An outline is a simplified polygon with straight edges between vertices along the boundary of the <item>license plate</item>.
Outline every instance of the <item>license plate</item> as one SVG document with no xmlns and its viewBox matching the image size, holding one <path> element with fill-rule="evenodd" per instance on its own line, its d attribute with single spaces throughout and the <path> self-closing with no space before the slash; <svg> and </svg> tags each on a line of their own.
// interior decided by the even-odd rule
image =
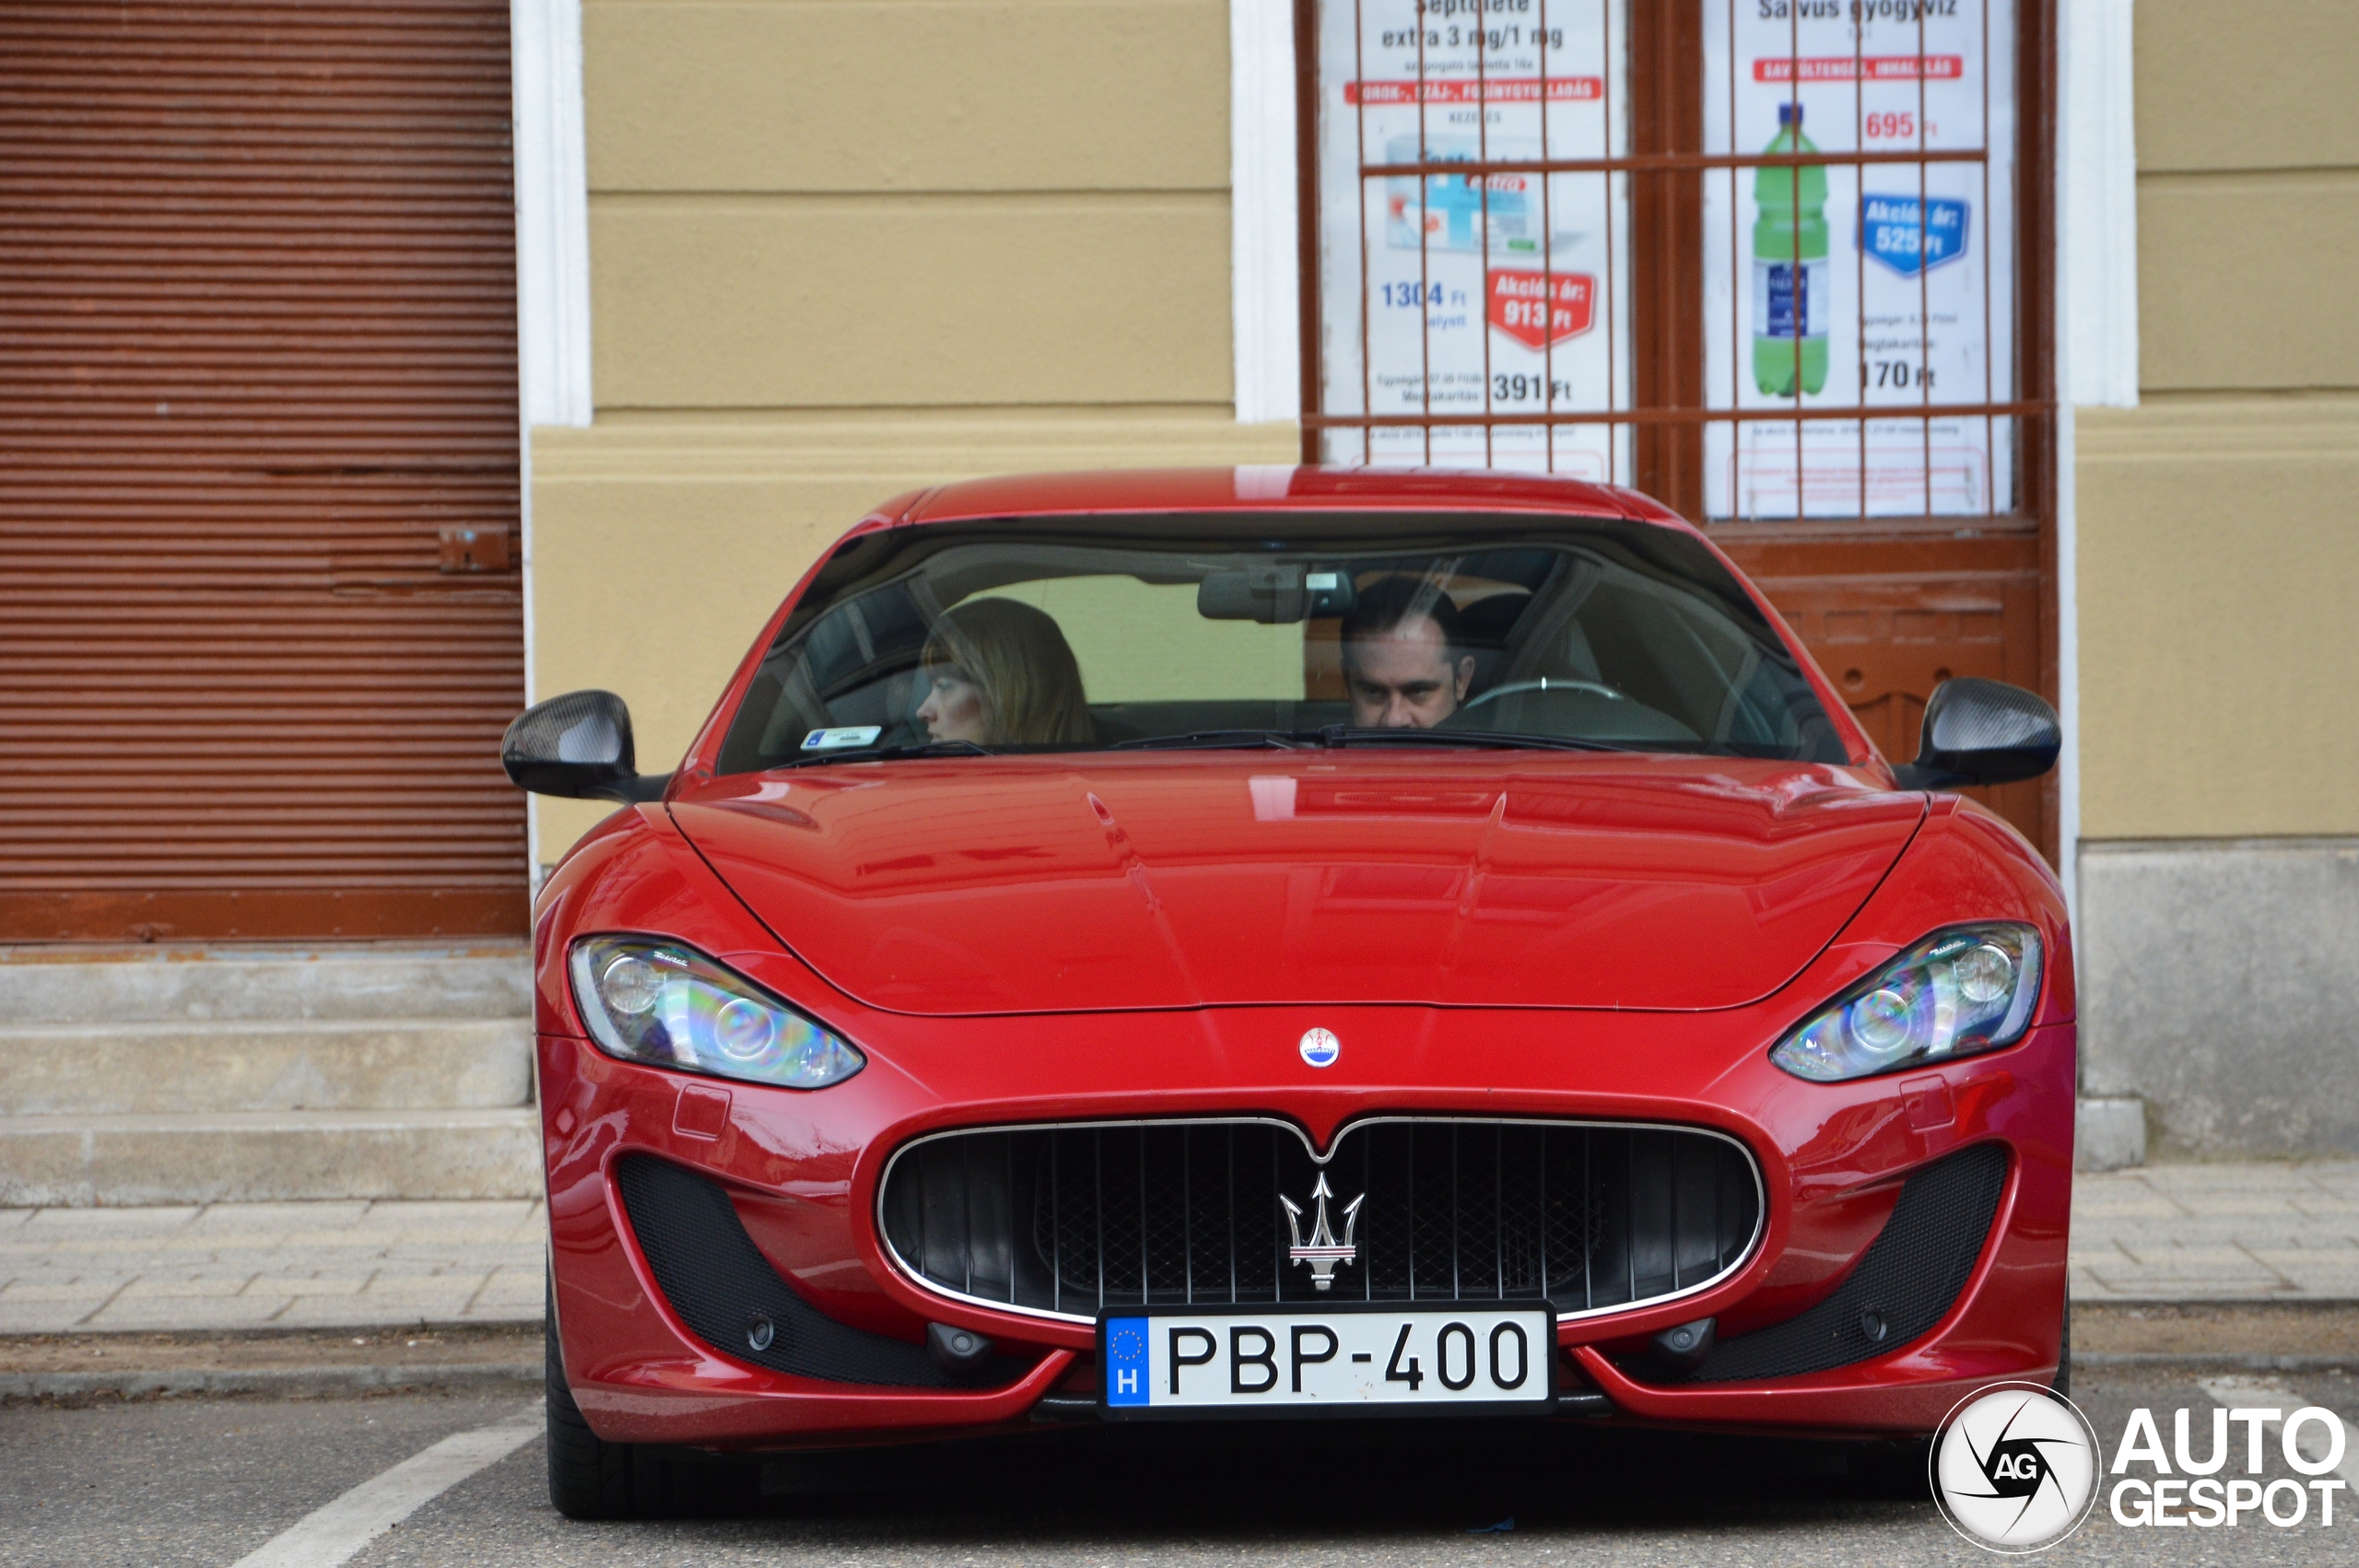
<svg viewBox="0 0 2359 1568">
<path fill-rule="evenodd" d="M 1482 1309 L 1379 1304 L 1338 1304 L 1318 1307 L 1144 1309 L 1102 1315 L 1098 1333 L 1106 1415 L 1303 1413 L 1539 1411 L 1554 1402 L 1555 1313 L 1544 1304 Z"/>
</svg>

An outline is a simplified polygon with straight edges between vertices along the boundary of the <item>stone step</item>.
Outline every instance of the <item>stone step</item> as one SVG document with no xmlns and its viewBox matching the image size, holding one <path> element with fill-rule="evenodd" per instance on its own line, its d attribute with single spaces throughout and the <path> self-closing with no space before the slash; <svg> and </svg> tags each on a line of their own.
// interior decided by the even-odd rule
<svg viewBox="0 0 2359 1568">
<path fill-rule="evenodd" d="M 532 1031 L 525 1018 L 430 1019 L 252 1021 L 164 1024 L 57 1025 L 0 1029 L 0 1117 L 65 1115 L 91 1116 L 318 1110 L 382 1111 L 407 1108 L 486 1109 L 526 1106 L 532 1095 Z"/>
<path fill-rule="evenodd" d="M 530 1017 L 530 953 L 521 944 L 450 949 L 357 945 L 276 950 L 108 950 L 95 954 L 63 947 L 0 948 L 0 1015 L 9 1026 L 261 1020 L 480 1019 Z"/>
<path fill-rule="evenodd" d="M 542 1192 L 538 1114 L 526 1108 L 367 1111 L 344 1110 L 156 1115 L 0 1117 L 0 1208 L 119 1206 L 331 1199 L 538 1199 Z"/>
</svg>

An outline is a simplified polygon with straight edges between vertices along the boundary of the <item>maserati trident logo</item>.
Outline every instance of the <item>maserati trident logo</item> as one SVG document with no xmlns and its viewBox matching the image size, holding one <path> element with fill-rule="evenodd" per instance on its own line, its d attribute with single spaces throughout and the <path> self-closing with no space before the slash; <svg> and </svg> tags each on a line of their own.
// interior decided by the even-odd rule
<svg viewBox="0 0 2359 1568">
<path fill-rule="evenodd" d="M 1286 1212 L 1292 1242 L 1287 1253 L 1291 1262 L 1309 1265 L 1317 1290 L 1331 1290 L 1336 1268 L 1355 1261 L 1356 1252 L 1352 1241 L 1357 1211 L 1365 1199 L 1364 1193 L 1344 1206 L 1345 1230 L 1339 1243 L 1331 1227 L 1328 1205 L 1333 1195 L 1322 1170 L 1311 1194 L 1316 1205 L 1314 1224 L 1307 1241 L 1301 1228 L 1302 1208 L 1281 1194 L 1280 1200 Z"/>
</svg>

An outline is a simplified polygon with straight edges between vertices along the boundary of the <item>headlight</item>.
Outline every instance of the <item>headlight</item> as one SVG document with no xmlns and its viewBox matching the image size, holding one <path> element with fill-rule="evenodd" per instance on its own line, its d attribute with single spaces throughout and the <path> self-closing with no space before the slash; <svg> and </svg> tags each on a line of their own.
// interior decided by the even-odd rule
<svg viewBox="0 0 2359 1568">
<path fill-rule="evenodd" d="M 2013 1043 L 2027 1027 L 2039 994 L 2041 950 L 2036 931 L 2018 924 L 1992 924 L 1953 928 L 1922 942 L 1794 1031 L 1770 1053 L 1773 1062 L 1797 1076 L 1818 1082 L 1839 1082 L 1989 1050 Z"/>
<path fill-rule="evenodd" d="M 571 950 L 570 969 L 574 1000 L 597 1043 L 615 1057 L 659 1067 L 778 1086 L 814 1090 L 842 1082 L 866 1065 L 859 1049 L 744 977 L 685 944 L 644 937 L 604 936 L 582 939 Z"/>
</svg>

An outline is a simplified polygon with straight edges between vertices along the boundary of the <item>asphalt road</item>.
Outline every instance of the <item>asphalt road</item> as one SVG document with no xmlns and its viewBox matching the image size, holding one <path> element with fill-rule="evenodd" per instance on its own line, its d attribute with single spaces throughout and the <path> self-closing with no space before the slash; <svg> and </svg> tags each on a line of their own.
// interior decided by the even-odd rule
<svg viewBox="0 0 2359 1568">
<path fill-rule="evenodd" d="M 798 1472 L 803 1495 L 752 1498 L 736 1516 L 692 1522 L 581 1526 L 548 1509 L 537 1436 L 433 1497 L 349 1560 L 358 1565 L 510 1563 L 935 1565 L 1137 1562 L 1674 1564 L 1985 1562 L 1994 1561 L 1954 1534 L 1931 1505 L 1855 1470 L 1844 1449 L 1806 1444 L 1578 1428 L 1513 1444 L 1447 1441 L 1446 1429 L 1424 1428 L 1414 1445 L 1357 1445 L 1295 1429 L 1216 1452 L 1061 1436 L 992 1447 L 883 1454 L 827 1473 Z M 79 1409 L 0 1408 L 0 1564 L 233 1564 L 319 1509 L 445 1438 L 517 1420 L 521 1402 L 503 1395 L 309 1401 L 180 1400 Z M 2359 1559 L 2359 1504 L 2346 1497 L 2334 1524 L 2276 1528 L 2249 1515 L 2235 1528 L 2124 1529 L 2100 1508 L 2049 1560 L 2072 1562 L 2347 1563 Z M 2192 1410 L 2201 1452 L 2214 1400 L 2197 1374 L 2084 1373 L 2076 1390 L 2110 1457 L 2133 1406 L 2150 1408 L 2167 1444 L 2177 1408 Z M 2344 1374 L 2283 1375 L 2250 1402 L 2320 1405 L 2359 1416 L 2359 1380 Z M 2268 1475 L 2290 1476 L 2271 1435 Z"/>
</svg>

